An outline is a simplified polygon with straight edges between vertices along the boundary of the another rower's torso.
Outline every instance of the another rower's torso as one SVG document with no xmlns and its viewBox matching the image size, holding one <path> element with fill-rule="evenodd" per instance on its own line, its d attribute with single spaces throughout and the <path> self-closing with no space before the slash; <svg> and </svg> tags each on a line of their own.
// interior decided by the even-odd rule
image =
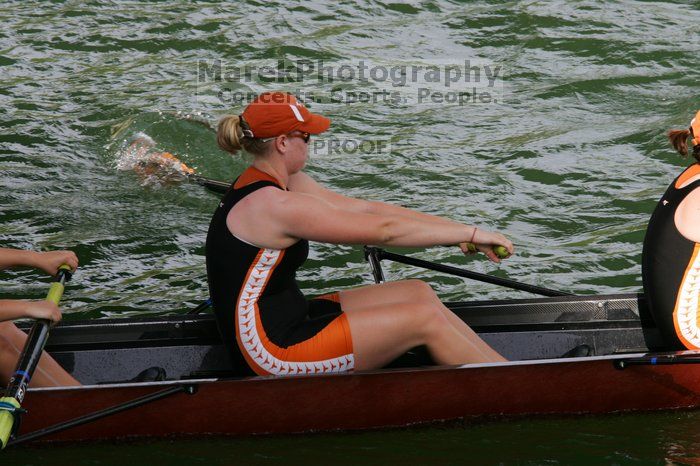
<svg viewBox="0 0 700 466">
<path fill-rule="evenodd" d="M 300 240 L 285 249 L 264 248 L 254 244 L 255 239 L 248 241 L 234 235 L 227 226 L 227 217 L 236 203 L 257 190 L 271 186 L 282 189 L 273 178 L 251 167 L 244 172 L 224 196 L 214 214 L 209 229 L 206 246 L 207 272 L 211 296 L 217 316 L 224 327 L 233 329 L 235 309 L 242 302 L 253 300 L 262 305 L 268 302 L 286 302 L 288 311 L 266 326 L 274 333 L 274 327 L 285 327 L 306 318 L 306 301 L 296 282 L 296 271 L 305 261 L 308 255 L 308 241 Z M 264 313 L 261 317 L 266 320 Z"/>
<path fill-rule="evenodd" d="M 697 316 L 697 305 L 693 306 L 688 304 L 696 301 L 700 293 L 700 245 L 689 239 L 680 231 L 676 222 L 678 212 L 695 189 L 700 187 L 700 165 L 694 164 L 684 171 L 668 188 L 658 203 L 650 219 L 644 241 L 642 260 L 642 272 L 645 291 L 653 317 L 667 342 L 682 340 L 684 347 L 700 346 L 700 329 Z M 691 322 L 691 327 L 679 328 L 679 319 Z"/>
</svg>

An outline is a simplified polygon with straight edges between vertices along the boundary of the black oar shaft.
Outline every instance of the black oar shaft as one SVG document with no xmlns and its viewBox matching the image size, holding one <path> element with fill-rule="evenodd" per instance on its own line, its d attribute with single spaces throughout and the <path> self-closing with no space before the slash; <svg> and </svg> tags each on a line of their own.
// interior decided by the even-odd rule
<svg viewBox="0 0 700 466">
<path fill-rule="evenodd" d="M 211 179 L 195 174 L 191 174 L 187 176 L 190 181 L 205 187 L 206 188 L 218 193 L 225 193 L 232 184 L 227 182 Z"/>
<path fill-rule="evenodd" d="M 545 296 L 570 296 L 573 294 L 527 284 L 509 279 L 496 277 L 451 266 L 431 262 L 397 254 L 378 249 L 379 259 L 386 259 L 405 264 L 419 267 L 440 272 L 502 286 Z"/>
<path fill-rule="evenodd" d="M 663 365 L 694 364 L 700 364 L 700 356 L 663 355 L 661 356 L 653 356 L 637 358 L 622 359 L 613 361 L 614 366 L 618 369 L 624 369 L 629 366 L 636 365 L 646 365 L 648 366 Z"/>
<path fill-rule="evenodd" d="M 38 320 L 32 328 L 19 359 L 14 373 L 11 378 L 4 397 L 0 398 L 0 449 L 4 449 L 12 433 L 16 428 L 19 415 L 21 411 L 21 404 L 24 398 L 33 373 L 39 361 L 49 334 L 50 322 L 46 320 Z M 65 282 L 70 279 L 70 267 L 64 264 L 60 268 L 50 287 L 46 300 L 58 305 L 63 293 Z"/>
<path fill-rule="evenodd" d="M 188 315 L 194 315 L 202 313 L 205 310 L 212 306 L 212 299 L 210 298 L 205 301 L 201 303 L 197 306 L 186 313 Z"/>
<path fill-rule="evenodd" d="M 5 394 L 5 396 L 14 398 L 21 403 L 23 401 L 26 390 L 36 367 L 42 354 L 45 344 L 48 339 L 50 327 L 50 321 L 41 319 L 35 322 L 30 331 L 24 348 L 17 363 L 16 369 L 11 378 Z M 62 293 L 62 288 L 65 283 L 70 277 L 70 271 L 61 268 L 52 282 L 60 284 Z"/>
<path fill-rule="evenodd" d="M 5 396 L 14 398 L 22 404 L 28 384 L 41 356 L 45 343 L 48 339 L 49 334 L 50 322 L 45 320 L 38 320 L 32 327 L 28 335 L 26 348 L 31 349 L 22 353 L 19 360 L 6 391 Z"/>
</svg>

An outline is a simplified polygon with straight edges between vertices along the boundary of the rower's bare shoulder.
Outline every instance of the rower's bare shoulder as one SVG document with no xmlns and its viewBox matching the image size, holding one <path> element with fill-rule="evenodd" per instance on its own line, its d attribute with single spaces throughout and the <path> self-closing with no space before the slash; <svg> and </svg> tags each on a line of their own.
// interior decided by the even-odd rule
<svg viewBox="0 0 700 466">
<path fill-rule="evenodd" d="M 266 186 L 249 194 L 237 202 L 231 209 L 226 218 L 226 225 L 230 232 L 239 239 L 259 247 L 283 249 L 297 241 L 284 233 L 284 220 L 280 214 L 283 210 L 281 206 L 286 202 L 285 197 L 292 194 L 273 186 Z"/>
<path fill-rule="evenodd" d="M 288 182 L 288 190 L 298 192 L 303 192 L 313 194 L 318 192 L 324 188 L 316 181 L 309 175 L 301 171 L 290 176 Z"/>
<path fill-rule="evenodd" d="M 286 192 L 274 186 L 265 186 L 247 195 L 238 201 L 230 210 L 228 216 L 259 218 L 265 217 L 268 212 L 281 202 Z"/>
</svg>

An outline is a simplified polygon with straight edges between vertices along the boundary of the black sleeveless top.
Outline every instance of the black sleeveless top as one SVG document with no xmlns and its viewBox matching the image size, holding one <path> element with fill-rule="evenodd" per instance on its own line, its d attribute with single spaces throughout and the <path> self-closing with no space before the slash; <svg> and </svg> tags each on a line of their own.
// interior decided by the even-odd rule
<svg viewBox="0 0 700 466">
<path fill-rule="evenodd" d="M 650 219 L 644 240 L 642 258 L 642 273 L 644 289 L 650 313 L 663 338 L 668 349 L 685 349 L 687 345 L 682 342 L 677 333 L 678 313 L 683 314 L 683 306 L 686 300 L 679 300 L 679 294 L 684 293 L 689 297 L 695 288 L 689 287 L 686 270 L 692 271 L 692 262 L 695 258 L 698 244 L 685 238 L 676 227 L 674 218 L 679 205 L 692 191 L 700 186 L 699 179 L 679 189 L 675 187 L 680 178 L 688 179 L 696 174 L 700 174 L 700 167 L 695 163 L 678 176 L 668 188 L 657 205 Z"/>
<path fill-rule="evenodd" d="M 243 357 L 236 341 L 236 305 L 246 291 L 244 286 L 257 278 L 251 276 L 253 265 L 268 257 L 271 265 L 265 277 L 261 279 L 262 289 L 255 298 L 261 310 L 261 319 L 267 335 L 272 342 L 307 317 L 308 305 L 295 279 L 297 269 L 304 263 L 308 255 L 309 242 L 303 239 L 283 250 L 257 247 L 234 236 L 226 226 L 226 219 L 233 206 L 247 195 L 264 187 L 272 186 L 283 189 L 273 177 L 253 167 L 249 167 L 236 180 L 223 197 L 211 220 L 206 241 L 206 264 L 210 295 L 223 341 L 230 348 L 235 369 L 252 374 Z M 283 303 L 284 309 L 274 312 L 279 303 Z"/>
</svg>

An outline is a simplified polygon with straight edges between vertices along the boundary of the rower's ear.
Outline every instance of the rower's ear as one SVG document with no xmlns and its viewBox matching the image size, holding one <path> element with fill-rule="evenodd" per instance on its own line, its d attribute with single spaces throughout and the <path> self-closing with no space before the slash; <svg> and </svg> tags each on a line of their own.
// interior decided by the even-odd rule
<svg viewBox="0 0 700 466">
<path fill-rule="evenodd" d="M 289 139 L 286 135 L 283 135 L 276 137 L 274 141 L 275 147 L 279 153 L 280 152 L 283 156 L 285 154 L 288 148 L 289 143 Z"/>
</svg>

